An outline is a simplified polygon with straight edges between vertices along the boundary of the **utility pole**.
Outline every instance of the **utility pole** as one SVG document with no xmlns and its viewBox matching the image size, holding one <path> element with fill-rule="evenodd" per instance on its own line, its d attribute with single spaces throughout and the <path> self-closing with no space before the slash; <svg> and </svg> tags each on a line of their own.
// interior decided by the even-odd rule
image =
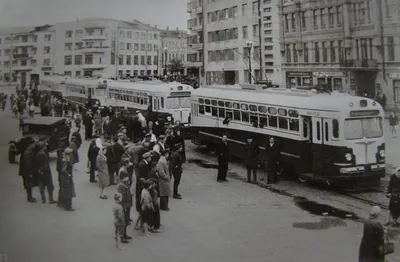
<svg viewBox="0 0 400 262">
<path fill-rule="evenodd" d="M 200 71 L 200 81 L 199 86 L 201 85 L 205 85 L 206 81 L 205 82 L 206 76 L 206 67 L 205 69 L 206 61 L 206 55 L 205 46 L 207 41 L 205 41 L 206 37 L 206 19 L 207 17 L 203 14 L 206 14 L 206 2 L 208 1 L 203 0 L 202 3 L 202 37 L 203 51 L 202 68 Z"/>
<path fill-rule="evenodd" d="M 147 58 L 148 54 L 148 30 L 144 31 L 146 32 L 145 39 L 145 66 L 146 74 L 147 76 L 148 68 L 148 62 Z"/>
</svg>

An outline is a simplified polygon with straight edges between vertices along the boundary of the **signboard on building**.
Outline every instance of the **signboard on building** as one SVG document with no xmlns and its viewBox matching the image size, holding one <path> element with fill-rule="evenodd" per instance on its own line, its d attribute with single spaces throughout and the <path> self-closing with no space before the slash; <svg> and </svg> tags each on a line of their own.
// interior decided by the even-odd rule
<svg viewBox="0 0 400 262">
<path fill-rule="evenodd" d="M 389 78 L 392 79 L 400 79 L 400 72 L 398 73 L 389 73 Z"/>
<path fill-rule="evenodd" d="M 286 72 L 286 88 L 290 88 L 294 86 L 305 86 L 303 85 L 312 86 L 313 84 L 313 76 L 312 72 L 304 72 L 295 71 L 291 72 Z"/>
<path fill-rule="evenodd" d="M 315 72 L 314 71 L 313 76 L 318 78 L 333 77 L 343 77 L 344 75 L 344 73 L 342 72 Z"/>
</svg>

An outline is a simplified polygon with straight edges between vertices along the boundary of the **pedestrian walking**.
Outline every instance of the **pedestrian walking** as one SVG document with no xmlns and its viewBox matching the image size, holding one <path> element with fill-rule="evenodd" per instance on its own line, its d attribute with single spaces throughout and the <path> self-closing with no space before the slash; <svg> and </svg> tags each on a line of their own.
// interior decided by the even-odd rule
<svg viewBox="0 0 400 262">
<path fill-rule="evenodd" d="M 129 178 L 127 177 L 121 177 L 120 180 L 119 184 L 117 186 L 117 190 L 122 196 L 121 205 L 123 209 L 124 214 L 124 218 L 126 225 L 129 225 L 131 221 L 130 217 L 130 213 L 132 205 L 132 195 L 129 186 Z M 126 228 L 125 226 L 125 228 L 123 238 L 126 239 L 131 239 L 131 237 L 127 235 Z"/>
<path fill-rule="evenodd" d="M 227 136 L 223 134 L 222 141 L 217 148 L 218 160 L 218 171 L 217 182 L 227 182 L 227 175 L 229 159 L 229 149 L 227 141 Z"/>
<path fill-rule="evenodd" d="M 168 161 L 167 159 L 169 155 L 169 150 L 163 150 L 162 149 L 160 158 L 158 162 L 157 163 L 157 169 L 159 177 L 160 201 L 160 209 L 163 210 L 168 211 L 169 209 L 169 198 L 171 195 L 171 178 L 169 172 Z"/>
<path fill-rule="evenodd" d="M 385 256 L 383 251 L 384 243 L 384 228 L 378 218 L 381 214 L 381 209 L 377 206 L 373 206 L 370 211 L 370 216 L 364 224 L 363 234 L 359 250 L 359 262 L 385 262 Z"/>
<path fill-rule="evenodd" d="M 65 210 L 70 211 L 75 211 L 72 207 L 72 198 L 76 197 L 75 189 L 73 179 L 73 165 L 71 161 L 71 160 L 73 153 L 73 149 L 69 147 L 65 149 L 64 154 L 62 161 L 62 170 L 61 177 L 62 181 L 61 184 L 62 186 L 61 193 L 63 200 L 64 204 L 63 206 Z"/>
<path fill-rule="evenodd" d="M 391 175 L 388 187 L 387 193 L 387 197 L 391 198 L 390 199 L 389 206 L 389 213 L 386 225 L 391 225 L 396 226 L 400 225 L 396 222 L 400 216 L 400 168 L 396 168 L 395 173 Z"/>
<path fill-rule="evenodd" d="M 267 165 L 266 169 L 267 171 L 267 183 L 269 184 L 274 183 L 278 183 L 278 173 L 277 175 L 279 165 L 280 155 L 280 151 L 277 144 L 275 142 L 275 138 L 271 137 L 267 146 L 266 145 Z"/>
<path fill-rule="evenodd" d="M 397 136 L 397 129 L 396 131 L 398 123 L 399 122 L 398 117 L 394 111 L 392 111 L 389 117 L 389 123 L 391 132 L 393 137 L 396 138 Z"/>
<path fill-rule="evenodd" d="M 37 146 L 38 147 L 38 151 L 36 154 L 36 163 L 38 171 L 38 174 L 40 186 L 40 191 L 42 203 L 46 203 L 46 200 L 45 189 L 47 189 L 49 200 L 49 204 L 51 204 L 58 203 L 54 200 L 53 196 L 53 192 L 54 188 L 52 175 L 50 165 L 49 156 L 47 151 L 47 147 L 46 143 L 42 142 L 39 142 Z"/>
<path fill-rule="evenodd" d="M 119 243 L 129 243 L 129 242 L 124 236 L 126 229 L 126 224 L 124 216 L 123 209 L 121 203 L 122 199 L 122 195 L 119 193 L 115 193 L 114 196 L 114 203 L 112 207 L 113 214 L 114 218 L 115 236 L 116 248 L 119 248 Z"/>
<path fill-rule="evenodd" d="M 248 138 L 246 143 L 243 148 L 245 165 L 247 170 L 247 182 L 251 184 L 251 175 L 253 172 L 253 181 L 257 183 L 257 164 L 259 153 L 260 152 L 259 147 L 255 142 L 253 138 Z"/>
<path fill-rule="evenodd" d="M 98 184 L 100 188 L 100 199 L 108 199 L 107 195 L 104 194 L 104 188 L 109 185 L 110 181 L 108 170 L 107 162 L 106 151 L 109 145 L 105 144 L 101 145 L 95 147 L 99 148 L 98 154 L 96 158 L 96 168 L 97 174 Z"/>
<path fill-rule="evenodd" d="M 181 145 L 177 145 L 174 149 L 171 154 L 171 163 L 170 161 L 172 177 L 173 176 L 174 177 L 173 194 L 173 198 L 178 199 L 182 199 L 181 193 L 180 195 L 179 192 L 179 187 L 183 171 L 182 168 L 183 161 L 180 154 L 182 149 Z"/>
</svg>

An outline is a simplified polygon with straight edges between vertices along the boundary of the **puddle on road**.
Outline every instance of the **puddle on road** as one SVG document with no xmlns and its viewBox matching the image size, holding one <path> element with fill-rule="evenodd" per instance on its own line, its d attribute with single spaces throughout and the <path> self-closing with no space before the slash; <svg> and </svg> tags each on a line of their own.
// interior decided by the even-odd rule
<svg viewBox="0 0 400 262">
<path fill-rule="evenodd" d="M 300 228 L 310 230 L 325 230 L 334 227 L 343 227 L 348 225 L 342 220 L 343 219 L 328 217 L 323 217 L 325 218 L 321 218 L 319 222 L 297 222 L 292 224 L 293 228 Z"/>
<path fill-rule="evenodd" d="M 295 197 L 294 200 L 295 204 L 302 209 L 312 214 L 322 216 L 326 216 L 335 217 L 343 219 L 359 220 L 359 217 L 355 214 L 351 212 L 346 211 L 327 205 L 318 203 L 314 201 L 311 201 L 303 197 Z"/>
</svg>

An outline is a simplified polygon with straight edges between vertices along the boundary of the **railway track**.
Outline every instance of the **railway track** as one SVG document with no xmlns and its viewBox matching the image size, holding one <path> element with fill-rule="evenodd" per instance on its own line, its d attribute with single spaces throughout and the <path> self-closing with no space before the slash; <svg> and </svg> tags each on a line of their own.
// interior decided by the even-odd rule
<svg viewBox="0 0 400 262">
<path fill-rule="evenodd" d="M 385 202 L 383 201 L 379 201 L 379 202 L 375 200 L 374 199 L 379 198 L 384 198 L 386 194 L 386 192 L 387 191 L 378 189 L 373 191 L 376 193 L 370 192 L 367 194 L 376 194 L 376 198 L 372 197 L 373 199 L 367 199 L 366 197 L 362 195 L 362 193 L 359 194 L 346 192 L 347 191 L 343 191 L 337 192 L 341 195 L 361 202 L 372 206 L 378 206 L 383 209 L 387 210 L 389 206 L 381 202 Z"/>
</svg>

